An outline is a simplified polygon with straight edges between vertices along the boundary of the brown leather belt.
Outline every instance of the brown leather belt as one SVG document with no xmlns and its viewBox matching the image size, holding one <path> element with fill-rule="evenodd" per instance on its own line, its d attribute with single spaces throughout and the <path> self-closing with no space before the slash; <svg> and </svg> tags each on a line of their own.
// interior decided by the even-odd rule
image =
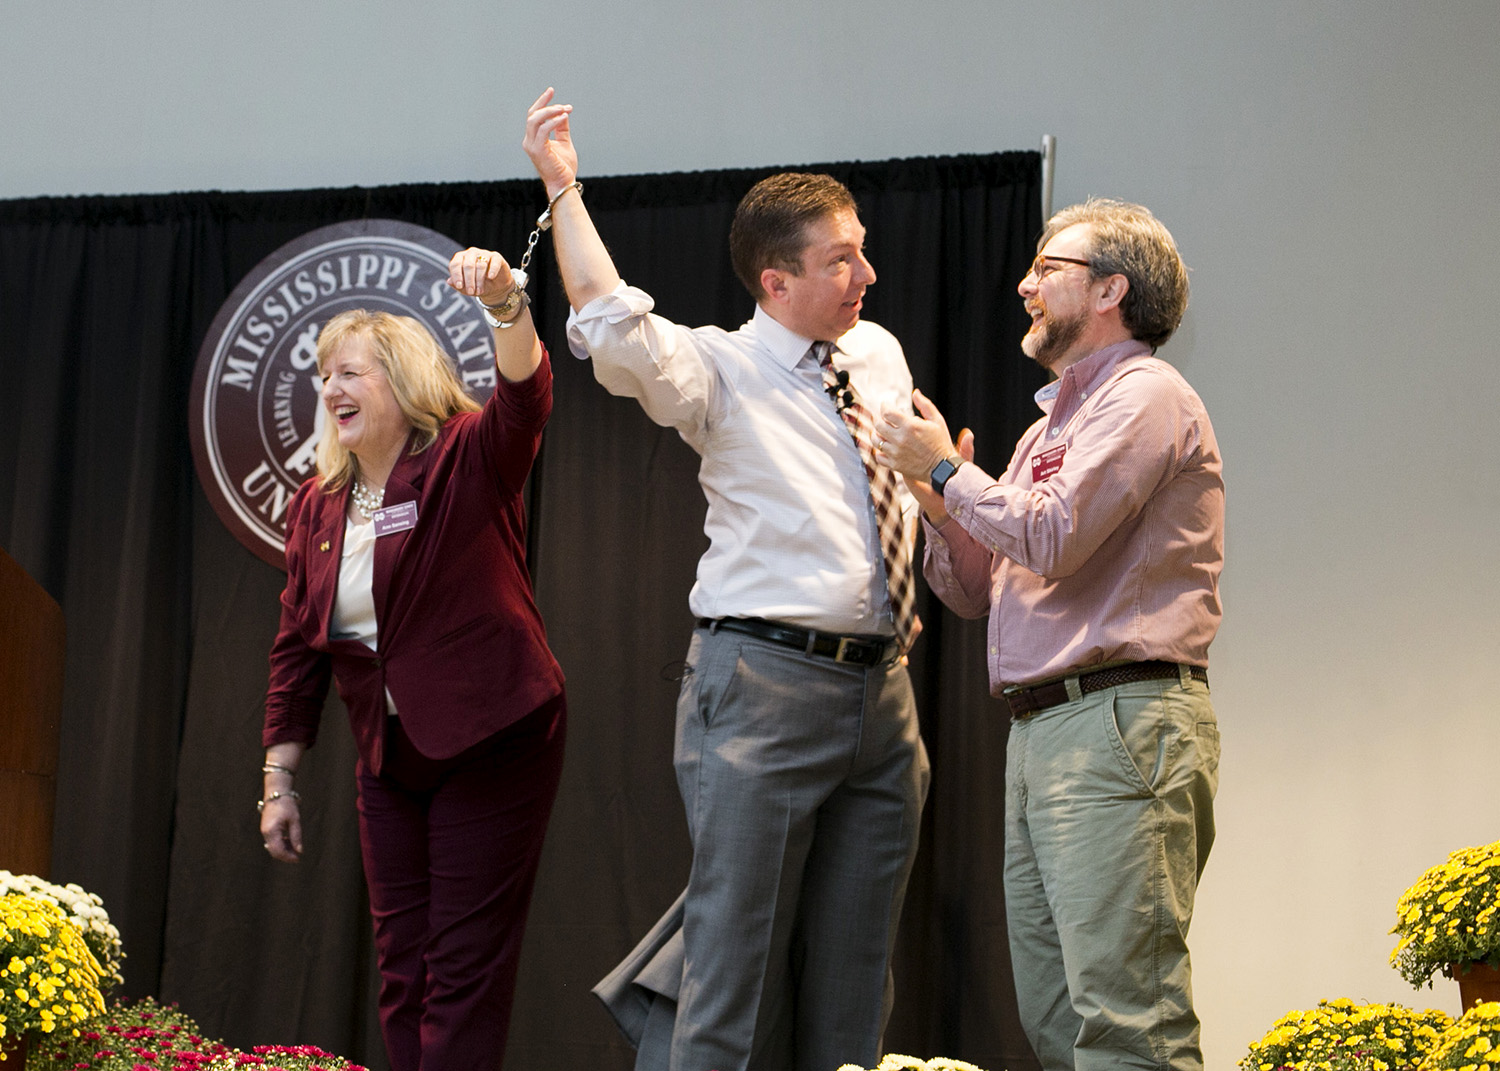
<svg viewBox="0 0 1500 1071">
<path fill-rule="evenodd" d="M 892 661 L 899 655 L 900 649 L 896 639 L 864 635 L 846 635 L 818 632 L 776 622 L 746 618 L 728 618 L 714 619 L 700 618 L 697 623 L 700 628 L 732 631 L 801 650 L 805 653 L 829 658 L 835 661 L 866 666 L 875 666 Z"/>
<path fill-rule="evenodd" d="M 1085 694 L 1125 684 L 1151 680 L 1174 679 L 1180 676 L 1179 664 L 1163 661 L 1141 661 L 1083 674 L 1077 677 L 1080 692 Z M 1044 684 L 1004 691 L 1003 697 L 1009 705 L 1012 720 L 1024 720 L 1043 710 L 1068 702 L 1070 698 L 1065 679 Z M 1192 679 L 1208 684 L 1207 668 L 1194 666 L 1189 668 Z"/>
</svg>

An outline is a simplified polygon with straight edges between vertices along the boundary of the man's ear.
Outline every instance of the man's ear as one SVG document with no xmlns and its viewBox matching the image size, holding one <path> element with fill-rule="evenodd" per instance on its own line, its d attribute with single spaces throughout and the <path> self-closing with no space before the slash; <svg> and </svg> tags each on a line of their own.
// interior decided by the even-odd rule
<svg viewBox="0 0 1500 1071">
<path fill-rule="evenodd" d="M 1129 290 L 1129 280 L 1122 274 L 1114 274 L 1105 279 L 1103 288 L 1099 291 L 1095 303 L 1096 311 L 1102 313 L 1118 307 Z"/>
<path fill-rule="evenodd" d="M 767 267 L 760 274 L 760 283 L 768 301 L 775 304 L 784 304 L 788 295 L 786 278 L 788 273 L 779 269 Z"/>
</svg>

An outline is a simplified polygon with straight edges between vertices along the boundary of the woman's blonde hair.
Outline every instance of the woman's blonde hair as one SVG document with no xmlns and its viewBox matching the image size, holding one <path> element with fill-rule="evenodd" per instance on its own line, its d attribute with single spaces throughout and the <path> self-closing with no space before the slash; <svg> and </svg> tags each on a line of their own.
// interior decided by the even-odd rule
<svg viewBox="0 0 1500 1071">
<path fill-rule="evenodd" d="M 445 351 L 421 322 L 410 317 L 363 309 L 351 309 L 337 315 L 322 328 L 317 341 L 317 368 L 326 379 L 328 362 L 346 343 L 364 339 L 386 376 L 402 414 L 417 433 L 416 454 L 433 444 L 442 425 L 456 413 L 482 408 L 466 394 Z M 358 476 L 358 460 L 339 442 L 336 421 L 326 419 L 315 457 L 325 493 L 338 490 Z"/>
</svg>

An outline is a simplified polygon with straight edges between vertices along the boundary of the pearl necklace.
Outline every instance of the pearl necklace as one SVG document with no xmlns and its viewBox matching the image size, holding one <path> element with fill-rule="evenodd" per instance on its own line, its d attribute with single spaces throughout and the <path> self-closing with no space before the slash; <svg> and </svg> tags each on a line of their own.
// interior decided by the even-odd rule
<svg viewBox="0 0 1500 1071">
<path fill-rule="evenodd" d="M 375 490 L 366 486 L 362 480 L 357 478 L 351 493 L 355 506 L 366 519 L 373 518 L 374 513 L 380 508 L 383 497 L 383 487 Z"/>
</svg>

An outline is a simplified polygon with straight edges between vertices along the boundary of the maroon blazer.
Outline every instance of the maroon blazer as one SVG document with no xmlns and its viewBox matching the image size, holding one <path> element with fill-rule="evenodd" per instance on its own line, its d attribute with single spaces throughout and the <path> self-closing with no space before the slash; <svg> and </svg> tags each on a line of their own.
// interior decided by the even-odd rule
<svg viewBox="0 0 1500 1071">
<path fill-rule="evenodd" d="M 378 631 L 378 654 L 361 642 L 329 636 L 343 546 L 349 487 L 325 495 L 316 476 L 303 484 L 290 502 L 286 543 L 287 584 L 282 596 L 280 627 L 271 651 L 263 746 L 289 741 L 314 744 L 331 674 L 345 702 L 361 759 L 376 774 L 381 770 L 388 688 L 407 735 L 424 755 L 448 759 L 522 717 L 563 691 L 563 673 L 548 647 L 525 560 L 525 521 L 521 493 L 552 406 L 552 373 L 546 353 L 534 376 L 514 385 L 502 378 L 482 411 L 452 416 L 426 451 L 411 453 L 412 441 L 385 484 L 384 506 L 417 502 L 416 526 L 376 539 L 372 587 Z"/>
</svg>

